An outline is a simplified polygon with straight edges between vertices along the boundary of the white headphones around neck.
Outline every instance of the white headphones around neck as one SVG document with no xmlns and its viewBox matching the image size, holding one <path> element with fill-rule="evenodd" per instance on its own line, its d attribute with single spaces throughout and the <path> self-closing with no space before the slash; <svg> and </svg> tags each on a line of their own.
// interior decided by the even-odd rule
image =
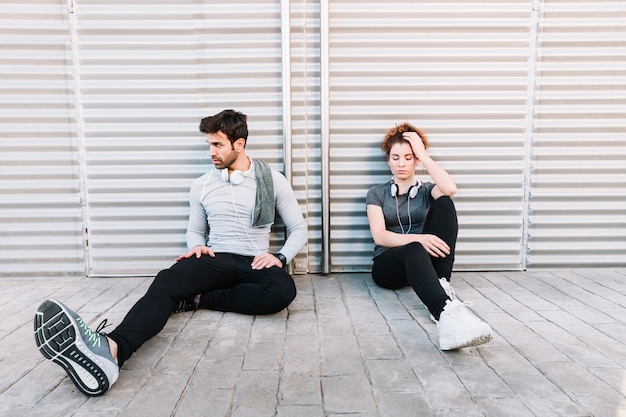
<svg viewBox="0 0 626 417">
<path fill-rule="evenodd" d="M 418 178 L 416 184 L 410 187 L 408 192 L 409 196 L 411 199 L 415 198 L 421 186 L 421 182 Z M 391 184 L 391 196 L 395 198 L 397 196 L 398 192 L 398 188 L 397 184 L 395 184 L 394 180 L 392 177 Z"/>
<path fill-rule="evenodd" d="M 229 168 L 225 168 L 221 170 L 221 175 L 222 179 L 226 182 L 229 182 L 235 185 L 240 185 L 238 184 L 244 183 L 243 182 L 245 178 L 245 174 L 241 171 L 237 170 L 234 170 L 229 176 L 228 169 Z"/>
</svg>

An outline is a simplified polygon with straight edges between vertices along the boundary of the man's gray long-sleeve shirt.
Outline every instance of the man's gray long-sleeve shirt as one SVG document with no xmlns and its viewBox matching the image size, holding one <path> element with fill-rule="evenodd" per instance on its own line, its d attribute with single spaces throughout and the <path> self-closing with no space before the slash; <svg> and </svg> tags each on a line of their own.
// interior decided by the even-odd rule
<svg viewBox="0 0 626 417">
<path fill-rule="evenodd" d="M 257 183 L 255 176 L 254 160 L 249 169 L 244 174 L 244 181 L 240 184 L 233 184 L 224 180 L 217 169 L 213 167 L 205 174 L 194 181 L 190 191 L 190 210 L 189 221 L 186 235 L 188 248 L 200 245 L 208 245 L 215 253 L 224 252 L 250 256 L 255 256 L 269 251 L 269 239 L 271 226 L 251 227 L 254 209 Z M 287 229 L 287 238 L 283 247 L 279 250 L 290 262 L 307 241 L 307 228 L 301 210 L 294 193 L 287 179 L 279 172 L 272 170 L 277 213 L 281 218 Z"/>
</svg>

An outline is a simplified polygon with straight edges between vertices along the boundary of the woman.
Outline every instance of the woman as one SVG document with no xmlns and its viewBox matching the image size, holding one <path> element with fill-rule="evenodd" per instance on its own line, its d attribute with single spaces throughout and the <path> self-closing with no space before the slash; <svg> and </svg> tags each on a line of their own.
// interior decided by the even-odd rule
<svg viewBox="0 0 626 417">
<path fill-rule="evenodd" d="M 387 161 L 392 173 L 392 179 L 388 182 L 370 187 L 366 200 L 368 221 L 375 246 L 372 273 L 373 280 L 378 286 L 395 290 L 409 284 L 431 313 L 431 318 L 438 325 L 440 350 L 450 350 L 487 343 L 492 338 L 490 326 L 476 317 L 468 308 L 469 302 L 462 303 L 457 299 L 449 283 L 453 266 L 458 227 L 456 211 L 451 198 L 457 191 L 453 178 L 426 153 L 428 142 L 426 136 L 414 126 L 405 123 L 388 130 L 380 145 L 387 157 Z M 435 183 L 422 182 L 416 177 L 415 170 L 420 162 Z"/>
</svg>

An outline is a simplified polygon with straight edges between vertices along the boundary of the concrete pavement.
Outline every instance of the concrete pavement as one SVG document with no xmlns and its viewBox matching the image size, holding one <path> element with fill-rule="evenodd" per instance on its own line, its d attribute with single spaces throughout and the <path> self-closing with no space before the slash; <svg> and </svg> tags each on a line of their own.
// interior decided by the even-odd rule
<svg viewBox="0 0 626 417">
<path fill-rule="evenodd" d="M 42 358 L 33 339 L 33 316 L 39 304 L 48 297 L 60 300 L 83 316 L 93 329 L 105 317 L 114 327 L 150 284 L 152 278 L 48 279 L 0 279 L 0 416 L 92 416 L 327 417 L 515 416 L 626 417 L 626 269 L 558 270 L 523 272 L 454 272 L 451 283 L 460 299 L 473 301 L 473 311 L 493 327 L 496 338 L 486 345 L 446 353 L 438 350 L 438 333 L 427 312 L 410 288 L 392 292 L 374 286 L 368 274 L 295 275 L 299 296 L 284 312 L 268 316 L 248 316 L 204 310 L 173 315 L 162 333 L 148 342 L 124 365 L 118 382 L 103 397 L 89 398 L 77 391 L 60 367 Z"/>
</svg>

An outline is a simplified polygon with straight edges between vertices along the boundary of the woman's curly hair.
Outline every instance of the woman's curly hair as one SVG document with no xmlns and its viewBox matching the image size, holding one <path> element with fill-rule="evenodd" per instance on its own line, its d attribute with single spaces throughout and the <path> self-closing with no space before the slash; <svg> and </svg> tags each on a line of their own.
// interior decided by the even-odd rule
<svg viewBox="0 0 626 417">
<path fill-rule="evenodd" d="M 410 143 L 401 136 L 405 132 L 415 132 L 420 137 L 425 148 L 428 148 L 428 138 L 421 130 L 410 124 L 406 122 L 389 129 L 386 133 L 381 143 L 380 142 L 380 147 L 389 159 L 390 150 L 394 144 L 399 143 Z"/>
</svg>

